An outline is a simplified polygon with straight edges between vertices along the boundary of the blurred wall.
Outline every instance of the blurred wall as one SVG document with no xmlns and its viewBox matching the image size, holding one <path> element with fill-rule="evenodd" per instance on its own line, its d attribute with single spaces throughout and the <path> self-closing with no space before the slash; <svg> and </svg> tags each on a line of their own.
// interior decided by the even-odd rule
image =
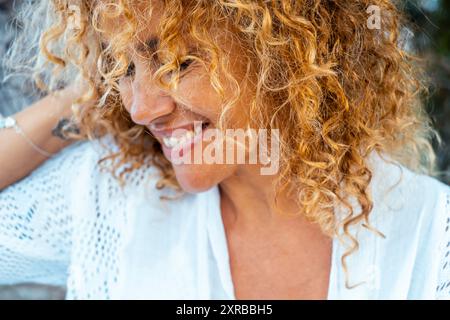
<svg viewBox="0 0 450 320">
<path fill-rule="evenodd" d="M 440 179 L 450 185 L 450 0 L 409 0 L 404 2 L 405 10 L 413 24 L 413 31 L 415 36 L 412 39 L 413 47 L 424 60 L 427 66 L 432 86 L 430 91 L 431 95 L 427 105 L 427 109 L 434 121 L 434 125 L 438 130 L 444 143 L 441 147 L 436 147 L 438 158 L 438 165 L 442 172 Z"/>
<path fill-rule="evenodd" d="M 23 82 L 17 79 L 14 79 L 3 81 L 5 73 L 2 67 L 0 65 L 0 114 L 6 116 L 15 113 L 31 103 L 34 98 L 31 88 L 26 88 Z M 15 30 L 11 24 L 13 9 L 12 0 L 0 0 L 0 57 L 3 57 L 13 38 Z M 16 1 L 18 4 L 20 1 Z"/>
</svg>

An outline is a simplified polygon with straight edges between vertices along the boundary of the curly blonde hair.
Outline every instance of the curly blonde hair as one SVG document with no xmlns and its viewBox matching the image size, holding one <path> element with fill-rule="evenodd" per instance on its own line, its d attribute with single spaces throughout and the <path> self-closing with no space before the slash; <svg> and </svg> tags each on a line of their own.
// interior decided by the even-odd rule
<svg viewBox="0 0 450 320">
<path fill-rule="evenodd" d="M 434 153 L 430 142 L 435 134 L 423 106 L 423 98 L 426 91 L 425 77 L 414 56 L 404 50 L 401 33 L 406 24 L 397 3 L 390 0 L 304 0 L 300 1 L 226 0 L 163 0 L 164 10 L 158 32 L 160 40 L 158 52 L 163 63 L 155 74 L 158 84 L 169 90 L 176 87 L 179 64 L 188 58 L 200 60 L 208 70 L 212 86 L 223 99 L 223 125 L 241 93 L 240 83 L 227 71 L 228 56 L 220 46 L 214 32 L 220 23 L 242 48 L 249 69 L 255 77 L 253 102 L 249 110 L 254 127 L 273 129 L 280 128 L 281 158 L 278 182 L 279 190 L 295 195 L 309 220 L 319 224 L 324 232 L 333 236 L 337 235 L 336 205 L 341 204 L 350 210 L 341 220 L 344 233 L 351 241 L 349 249 L 341 258 L 346 269 L 346 257 L 358 248 L 358 242 L 348 229 L 355 225 L 370 226 L 369 217 L 373 206 L 369 185 L 372 175 L 365 159 L 373 151 L 387 155 L 412 170 L 432 174 L 434 167 Z M 108 133 L 114 137 L 121 151 L 110 155 L 115 161 L 114 168 L 129 163 L 127 170 L 133 170 L 149 160 L 161 169 L 162 177 L 159 187 L 177 185 L 170 163 L 163 157 L 159 145 L 144 128 L 133 123 L 125 110 L 118 93 L 118 82 L 126 73 L 131 60 L 127 51 L 152 14 L 152 2 L 133 0 L 54 0 L 37 2 L 21 12 L 34 13 L 26 17 L 29 26 L 38 25 L 37 14 L 47 11 L 48 20 L 40 42 L 41 57 L 26 62 L 50 91 L 75 72 L 88 82 L 90 89 L 78 102 L 96 101 L 95 105 L 76 109 L 76 117 L 85 138 L 94 138 Z M 377 5 L 381 13 L 381 29 L 370 30 L 367 26 L 367 7 Z M 186 42 L 187 38 L 198 44 L 199 52 L 187 58 L 180 49 Z M 77 5 L 81 13 L 78 29 L 70 28 L 71 5 Z M 222 74 L 235 87 L 236 96 L 224 97 Z M 111 19 L 120 20 L 120 28 L 105 27 Z M 350 203 L 351 198 L 358 200 L 361 210 L 356 213 Z M 162 80 L 168 73 L 172 75 L 169 82 Z M 110 40 L 107 45 L 102 44 L 105 38 Z"/>
</svg>

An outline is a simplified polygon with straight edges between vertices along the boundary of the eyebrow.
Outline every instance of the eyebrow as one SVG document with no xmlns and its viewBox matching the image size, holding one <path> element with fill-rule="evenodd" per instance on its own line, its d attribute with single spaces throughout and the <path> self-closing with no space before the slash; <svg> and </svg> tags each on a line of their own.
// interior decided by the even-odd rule
<svg viewBox="0 0 450 320">
<path fill-rule="evenodd" d="M 137 51 L 143 53 L 151 54 L 155 53 L 158 49 L 159 43 L 159 41 L 157 37 L 150 37 L 149 39 L 144 42 L 141 42 L 137 47 Z"/>
</svg>

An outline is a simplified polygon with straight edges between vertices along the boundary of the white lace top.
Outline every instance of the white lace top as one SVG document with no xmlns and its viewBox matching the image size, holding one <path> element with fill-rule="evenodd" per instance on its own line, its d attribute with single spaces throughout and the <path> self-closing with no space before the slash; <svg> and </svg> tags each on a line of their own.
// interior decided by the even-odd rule
<svg viewBox="0 0 450 320">
<path fill-rule="evenodd" d="M 84 142 L 71 146 L 33 172 L 29 177 L 0 192 L 0 284 L 31 282 L 67 286 L 67 299 L 139 299 L 143 298 L 206 299 L 235 299 L 229 264 L 226 239 L 220 212 L 220 199 L 217 187 L 200 194 L 186 196 L 178 200 L 162 201 L 160 197 L 164 191 L 156 191 L 157 169 L 144 167 L 127 175 L 125 188 L 121 189 L 118 183 L 109 173 L 100 171 L 97 162 L 102 152 L 96 143 Z M 383 238 L 365 229 L 357 229 L 356 234 L 360 243 L 360 250 L 350 256 L 348 263 L 350 285 L 364 282 L 352 289 L 345 288 L 345 278 L 340 259 L 345 250 L 344 244 L 334 240 L 328 299 L 401 299 L 450 298 L 450 188 L 431 178 L 415 174 L 402 167 L 390 164 L 373 156 L 374 177 L 372 181 L 374 207 L 370 222 L 387 237 Z"/>
</svg>

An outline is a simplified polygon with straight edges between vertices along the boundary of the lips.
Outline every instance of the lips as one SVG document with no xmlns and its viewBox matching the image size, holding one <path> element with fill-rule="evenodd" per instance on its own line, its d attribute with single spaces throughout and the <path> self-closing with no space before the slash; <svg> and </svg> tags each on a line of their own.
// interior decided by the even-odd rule
<svg viewBox="0 0 450 320">
<path fill-rule="evenodd" d="M 170 162 L 174 154 L 181 156 L 192 148 L 197 142 L 202 141 L 203 135 L 203 131 L 207 129 L 210 125 L 210 122 L 200 121 L 195 121 L 187 124 L 180 125 L 175 128 L 157 128 L 154 126 L 149 128 L 153 135 L 159 140 L 162 145 L 163 151 L 166 157 Z"/>
</svg>

